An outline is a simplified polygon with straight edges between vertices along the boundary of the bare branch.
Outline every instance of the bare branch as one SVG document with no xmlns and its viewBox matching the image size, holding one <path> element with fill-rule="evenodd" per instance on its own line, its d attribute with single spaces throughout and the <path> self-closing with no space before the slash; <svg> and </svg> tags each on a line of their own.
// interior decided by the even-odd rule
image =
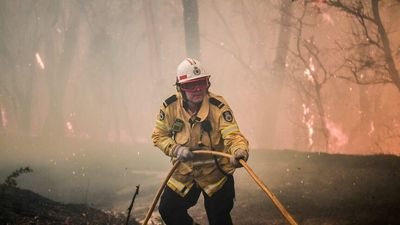
<svg viewBox="0 0 400 225">
<path fill-rule="evenodd" d="M 215 0 L 213 0 L 212 3 L 212 5 L 219 18 L 222 22 L 224 25 L 224 27 L 228 34 L 228 35 L 226 36 L 231 37 L 233 43 L 236 49 L 236 51 L 240 53 L 240 48 L 238 43 L 235 37 L 235 36 L 230 28 L 232 26 L 229 26 L 226 20 L 219 9 Z"/>
<path fill-rule="evenodd" d="M 221 49 L 227 52 L 235 59 L 239 62 L 241 66 L 247 70 L 252 76 L 256 78 L 257 77 L 257 73 L 250 67 L 249 63 L 245 62 L 241 56 L 239 55 L 234 51 L 228 48 L 223 45 L 219 44 L 214 41 L 211 40 L 205 36 L 201 35 L 202 38 L 208 42 Z M 253 79 L 254 81 L 258 79 Z"/>
<path fill-rule="evenodd" d="M 375 23 L 374 19 L 369 16 L 364 14 L 362 4 L 360 6 L 360 4 L 356 6 L 349 6 L 343 3 L 339 0 L 327 0 L 326 3 L 327 4 L 334 7 L 338 8 L 351 15 L 358 17 L 360 17 L 369 21 Z"/>
<path fill-rule="evenodd" d="M 393 82 L 399 90 L 400 92 L 400 77 L 392 56 L 391 51 L 390 43 L 384 27 L 380 17 L 379 10 L 379 1 L 377 0 L 371 0 L 372 9 L 374 17 L 375 20 L 377 25 L 379 34 L 382 40 L 382 43 L 385 55 L 385 59 L 388 67 L 388 71 L 391 78 Z"/>
<path fill-rule="evenodd" d="M 368 85 L 385 84 L 389 84 L 393 83 L 389 80 L 376 80 L 365 82 L 361 81 L 358 77 L 359 76 L 354 75 L 354 79 L 352 79 L 347 76 L 345 76 L 337 75 L 336 77 L 359 85 Z"/>
<path fill-rule="evenodd" d="M 130 217 L 134 202 L 136 197 L 139 193 L 139 191 L 140 185 L 137 185 L 136 188 L 136 190 L 134 194 L 131 202 L 128 208 L 128 211 L 126 225 L 130 224 L 129 223 Z"/>
</svg>

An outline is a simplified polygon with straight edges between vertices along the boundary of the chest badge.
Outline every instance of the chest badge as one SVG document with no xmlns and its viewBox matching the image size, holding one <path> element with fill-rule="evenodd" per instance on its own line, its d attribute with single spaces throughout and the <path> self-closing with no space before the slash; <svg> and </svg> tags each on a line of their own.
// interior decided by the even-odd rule
<svg viewBox="0 0 400 225">
<path fill-rule="evenodd" d="M 174 134 L 181 132 L 183 128 L 184 124 L 184 122 L 180 119 L 177 118 L 172 126 L 172 132 L 176 133 Z"/>
<path fill-rule="evenodd" d="M 231 112 L 229 111 L 225 111 L 224 113 L 223 111 L 223 116 L 225 120 L 225 121 L 230 122 L 234 121 L 233 120 L 233 116 Z"/>
</svg>

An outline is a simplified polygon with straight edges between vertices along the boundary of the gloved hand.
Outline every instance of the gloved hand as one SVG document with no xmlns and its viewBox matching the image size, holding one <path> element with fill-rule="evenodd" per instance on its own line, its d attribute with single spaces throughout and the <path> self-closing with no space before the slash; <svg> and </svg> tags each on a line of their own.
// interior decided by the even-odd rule
<svg viewBox="0 0 400 225">
<path fill-rule="evenodd" d="M 241 159 L 245 161 L 247 161 L 247 160 L 249 156 L 247 151 L 242 149 L 239 149 L 235 151 L 234 155 L 230 158 L 230 162 L 235 168 L 239 168 L 242 167 L 242 166 L 239 161 Z"/>
<path fill-rule="evenodd" d="M 183 162 L 189 161 L 189 160 L 193 159 L 194 155 L 190 150 L 190 148 L 185 146 L 178 145 L 174 148 L 173 153 L 174 158 L 175 156 L 179 160 Z"/>
</svg>

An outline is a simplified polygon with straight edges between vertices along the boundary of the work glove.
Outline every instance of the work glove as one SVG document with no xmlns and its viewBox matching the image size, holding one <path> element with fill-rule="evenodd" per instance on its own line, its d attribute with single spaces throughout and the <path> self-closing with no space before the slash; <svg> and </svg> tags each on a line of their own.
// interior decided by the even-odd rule
<svg viewBox="0 0 400 225">
<path fill-rule="evenodd" d="M 241 159 L 245 161 L 247 161 L 247 160 L 249 156 L 247 151 L 242 149 L 239 149 L 235 151 L 234 155 L 230 158 L 230 162 L 235 168 L 239 168 L 242 167 L 242 166 L 239 161 Z"/>
<path fill-rule="evenodd" d="M 173 152 L 173 156 L 177 158 L 180 161 L 185 162 L 193 159 L 194 155 L 190 150 L 190 148 L 185 146 L 178 145 L 174 148 Z"/>
</svg>

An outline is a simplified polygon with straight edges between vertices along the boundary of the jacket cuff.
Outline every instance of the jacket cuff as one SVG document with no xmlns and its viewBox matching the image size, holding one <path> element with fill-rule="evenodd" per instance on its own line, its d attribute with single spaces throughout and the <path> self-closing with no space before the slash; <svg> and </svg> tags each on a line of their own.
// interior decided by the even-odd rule
<svg viewBox="0 0 400 225">
<path fill-rule="evenodd" d="M 249 152 L 248 146 L 246 145 L 240 145 L 236 146 L 232 148 L 231 149 L 231 154 L 234 155 L 237 150 L 241 149 L 246 151 Z"/>
<path fill-rule="evenodd" d="M 174 143 L 176 144 L 169 144 L 165 150 L 165 152 L 168 156 L 173 157 L 174 157 L 173 153 L 176 148 L 178 145 L 179 144 Z"/>
</svg>

